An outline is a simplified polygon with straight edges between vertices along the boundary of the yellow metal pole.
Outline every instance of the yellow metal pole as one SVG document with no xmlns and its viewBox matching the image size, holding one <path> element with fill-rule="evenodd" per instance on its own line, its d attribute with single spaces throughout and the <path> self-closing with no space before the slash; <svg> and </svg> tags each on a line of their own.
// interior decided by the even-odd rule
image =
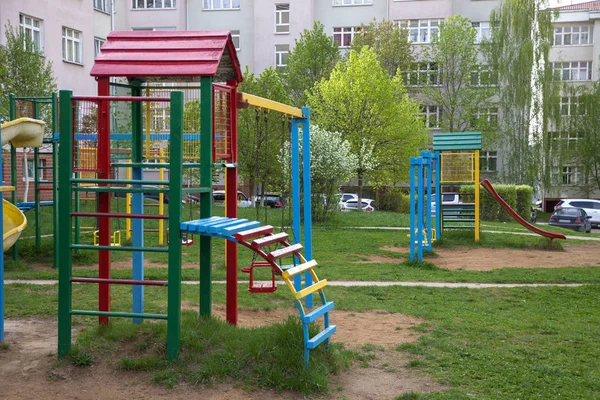
<svg viewBox="0 0 600 400">
<path fill-rule="evenodd" d="M 164 220 L 160 219 L 159 222 L 159 244 L 161 247 L 164 243 Z M 162 215 L 164 214 L 164 193 L 160 192 L 159 195 L 159 214 Z M 159 180 L 164 181 L 164 168 L 159 168 Z M 159 163 L 164 163 L 163 154 L 163 150 L 162 147 L 159 151 Z"/>
<path fill-rule="evenodd" d="M 474 154 L 474 169 L 475 169 L 474 173 L 475 177 L 474 181 L 475 199 L 475 242 L 479 241 L 480 237 L 480 151 L 476 150 Z"/>
<path fill-rule="evenodd" d="M 127 193 L 126 196 L 126 213 L 131 215 L 132 211 L 132 202 L 131 193 Z M 130 240 L 131 238 L 131 220 L 130 218 L 126 218 L 126 240 Z M 132 179 L 132 171 L 130 167 L 126 167 L 126 177 L 127 181 Z M 130 183 L 129 185 L 128 183 L 127 187 L 131 187 Z"/>
</svg>

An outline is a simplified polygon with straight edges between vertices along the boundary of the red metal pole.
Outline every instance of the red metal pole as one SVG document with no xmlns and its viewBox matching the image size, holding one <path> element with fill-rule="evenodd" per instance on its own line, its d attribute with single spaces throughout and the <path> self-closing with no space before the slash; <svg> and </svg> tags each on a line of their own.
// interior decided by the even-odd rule
<svg viewBox="0 0 600 400">
<path fill-rule="evenodd" d="M 110 105 L 109 101 L 104 100 L 98 103 L 98 148 L 97 153 L 98 179 L 110 179 Z M 110 279 L 111 273 L 110 250 L 100 250 L 98 258 L 99 268 L 98 278 L 102 279 Z M 98 218 L 99 236 L 99 244 L 102 246 L 110 246 L 110 218 Z M 99 311 L 110 311 L 110 285 L 102 282 L 99 286 Z M 110 193 L 101 191 L 98 195 L 98 213 L 110 213 Z M 98 78 L 98 96 L 109 96 L 109 78 Z M 109 324 L 109 316 L 99 316 L 99 323 L 103 325 Z"/>
<path fill-rule="evenodd" d="M 230 241 L 226 241 L 226 318 L 227 322 L 233 325 L 237 325 L 238 317 L 238 259 L 237 244 Z M 228 97 L 229 104 L 228 108 L 229 114 L 229 125 L 228 133 L 232 136 L 229 138 L 231 145 L 231 158 L 228 162 L 233 163 L 237 163 L 237 84 L 234 80 L 226 83 L 233 88 Z M 238 214 L 237 205 L 237 186 L 238 174 L 237 167 L 226 167 L 226 180 L 225 184 L 226 198 L 226 215 L 231 218 L 237 218 Z"/>
</svg>

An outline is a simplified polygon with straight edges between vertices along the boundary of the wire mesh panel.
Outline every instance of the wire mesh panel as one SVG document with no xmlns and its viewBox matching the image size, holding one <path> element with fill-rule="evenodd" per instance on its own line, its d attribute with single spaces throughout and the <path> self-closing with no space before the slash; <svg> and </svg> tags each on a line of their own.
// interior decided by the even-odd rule
<svg viewBox="0 0 600 400">
<path fill-rule="evenodd" d="M 97 130 L 98 122 L 98 103 L 94 101 L 82 100 L 74 100 L 73 105 L 73 121 L 74 127 L 73 150 L 73 172 L 95 173 L 99 172 L 98 159 L 97 155 L 98 147 L 98 134 Z"/>
<path fill-rule="evenodd" d="M 214 85 L 213 98 L 213 108 L 214 112 L 213 119 L 213 162 L 232 162 L 232 109 L 231 104 L 232 88 L 220 85 Z"/>
<path fill-rule="evenodd" d="M 440 154 L 441 162 L 441 173 L 440 177 L 441 183 L 475 182 L 476 178 L 475 173 L 475 169 L 476 153 L 472 152 L 444 152 Z"/>
</svg>

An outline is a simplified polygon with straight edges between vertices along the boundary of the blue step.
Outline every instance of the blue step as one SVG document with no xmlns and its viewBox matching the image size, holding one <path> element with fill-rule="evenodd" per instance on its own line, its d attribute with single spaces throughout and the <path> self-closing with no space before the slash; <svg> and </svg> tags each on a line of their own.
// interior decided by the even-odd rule
<svg viewBox="0 0 600 400">
<path fill-rule="evenodd" d="M 211 217 L 209 218 L 187 221 L 180 224 L 180 230 L 186 232 L 196 233 L 200 233 L 206 231 L 207 227 L 215 224 L 224 222 L 228 218 L 220 217 Z"/>
<path fill-rule="evenodd" d="M 247 222 L 247 219 L 243 219 L 231 218 L 226 221 L 208 226 L 206 232 L 216 234 L 221 233 L 222 229 L 232 226 L 234 226 L 238 224 Z"/>
<path fill-rule="evenodd" d="M 224 234 L 233 236 L 234 234 L 259 227 L 261 222 L 257 221 L 250 221 L 248 222 L 242 223 L 238 225 L 230 226 L 223 228 L 222 231 Z"/>
<path fill-rule="evenodd" d="M 334 308 L 334 302 L 331 301 L 326 303 L 318 308 L 307 314 L 302 318 L 302 323 L 307 324 L 313 322 L 320 317 Z"/>
<path fill-rule="evenodd" d="M 336 325 L 330 325 L 330 326 L 308 341 L 307 346 L 308 349 L 314 349 L 320 344 L 324 341 L 328 339 L 332 334 L 336 332 Z"/>
</svg>

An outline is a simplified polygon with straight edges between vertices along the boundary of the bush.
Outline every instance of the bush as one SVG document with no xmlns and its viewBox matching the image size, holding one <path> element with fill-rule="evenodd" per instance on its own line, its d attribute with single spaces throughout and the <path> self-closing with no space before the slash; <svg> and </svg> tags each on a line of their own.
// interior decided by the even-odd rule
<svg viewBox="0 0 600 400">
<path fill-rule="evenodd" d="M 521 215 L 524 219 L 529 219 L 530 207 L 533 191 L 532 187 L 524 185 L 501 185 L 493 185 L 499 195 L 504 199 L 507 204 Z M 510 221 L 512 218 L 492 196 L 480 186 L 480 216 L 481 220 L 490 221 L 496 221 L 503 222 Z M 474 194 L 474 185 L 467 186 L 461 186 L 460 191 L 461 194 Z"/>
<path fill-rule="evenodd" d="M 401 189 L 395 188 L 389 188 L 384 191 L 377 192 L 376 205 L 377 210 L 386 211 L 398 212 L 403 213 L 410 213 L 409 200 L 409 195 Z"/>
</svg>

